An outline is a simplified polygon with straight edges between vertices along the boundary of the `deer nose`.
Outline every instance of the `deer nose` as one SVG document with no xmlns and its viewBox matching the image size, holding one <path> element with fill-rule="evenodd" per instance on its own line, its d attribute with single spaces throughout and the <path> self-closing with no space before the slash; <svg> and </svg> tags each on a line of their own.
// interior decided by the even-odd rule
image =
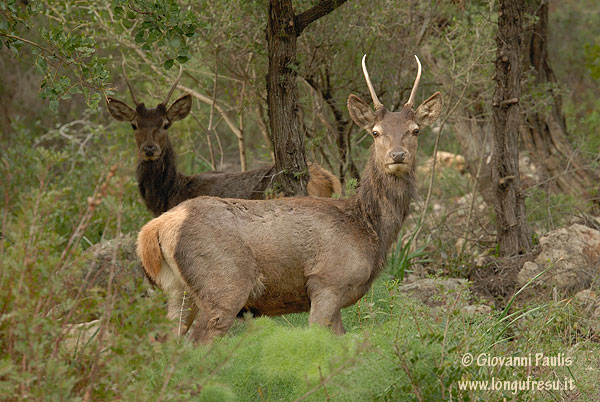
<svg viewBox="0 0 600 402">
<path fill-rule="evenodd" d="M 143 151 L 146 156 L 152 156 L 158 151 L 158 147 L 157 146 L 152 144 L 153 145 L 146 145 L 143 147 Z"/>
<path fill-rule="evenodd" d="M 401 163 L 404 161 L 406 154 L 406 152 L 402 151 L 391 151 L 389 154 L 390 158 L 393 162 L 394 163 Z"/>
</svg>

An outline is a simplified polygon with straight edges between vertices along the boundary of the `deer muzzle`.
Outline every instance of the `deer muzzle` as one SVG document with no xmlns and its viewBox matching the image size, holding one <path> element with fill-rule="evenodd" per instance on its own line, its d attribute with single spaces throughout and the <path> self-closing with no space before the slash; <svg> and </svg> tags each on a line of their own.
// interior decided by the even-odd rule
<svg viewBox="0 0 600 402">
<path fill-rule="evenodd" d="M 159 158 L 160 156 L 160 149 L 157 145 L 153 144 L 146 144 L 141 148 L 140 157 L 145 160 L 154 160 Z"/>
<path fill-rule="evenodd" d="M 390 151 L 387 156 L 385 166 L 387 172 L 391 174 L 401 174 L 409 170 L 409 162 L 410 156 L 407 151 L 398 150 Z"/>
</svg>

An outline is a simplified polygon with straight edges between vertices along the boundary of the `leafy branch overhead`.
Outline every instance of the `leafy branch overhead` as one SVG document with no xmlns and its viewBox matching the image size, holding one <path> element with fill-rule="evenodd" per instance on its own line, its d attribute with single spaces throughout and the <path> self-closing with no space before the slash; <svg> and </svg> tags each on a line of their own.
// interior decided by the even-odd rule
<svg viewBox="0 0 600 402">
<path fill-rule="evenodd" d="M 190 59 L 189 39 L 195 37 L 198 25 L 191 10 L 183 11 L 177 1 L 138 1 L 134 3 L 123 0 L 114 0 L 109 4 L 88 0 L 75 3 L 50 0 L 38 2 L 26 2 L 10 0 L 0 4 L 0 38 L 1 46 L 8 49 L 19 58 L 32 57 L 34 66 L 43 77 L 40 83 L 40 95 L 47 100 L 50 110 L 57 111 L 60 100 L 65 100 L 76 94 L 82 94 L 90 107 L 95 108 L 103 97 L 111 93 L 108 67 L 111 50 L 98 32 L 103 23 L 110 22 L 118 34 L 131 35 L 145 52 L 161 55 L 163 67 L 168 71 L 176 63 L 182 64 Z"/>
</svg>

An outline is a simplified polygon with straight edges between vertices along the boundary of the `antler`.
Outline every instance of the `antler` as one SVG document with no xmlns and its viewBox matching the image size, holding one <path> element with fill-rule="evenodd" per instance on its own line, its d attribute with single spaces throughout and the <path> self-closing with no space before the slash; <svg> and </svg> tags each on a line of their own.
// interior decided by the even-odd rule
<svg viewBox="0 0 600 402">
<path fill-rule="evenodd" d="M 171 88 L 162 104 L 166 106 L 167 105 L 172 94 L 176 88 L 180 79 L 181 78 L 183 69 L 181 63 L 179 73 L 175 82 Z"/>
<path fill-rule="evenodd" d="M 138 101 L 137 101 L 132 87 L 129 81 L 126 73 L 125 64 L 125 60 L 123 60 L 122 65 L 123 74 L 128 87 L 133 101 L 136 106 L 139 105 Z"/>
<path fill-rule="evenodd" d="M 422 67 L 421 69 L 421 64 L 419 59 L 416 55 L 414 56 L 417 62 L 418 66 L 418 70 L 416 78 L 408 101 L 405 105 L 406 106 L 410 106 L 411 108 L 414 104 L 415 97 L 416 93 L 419 83 L 421 75 Z"/>
<path fill-rule="evenodd" d="M 365 54 L 362 59 L 362 67 L 365 78 L 372 98 L 374 104 L 375 110 L 379 109 L 384 107 L 384 106 L 378 99 L 375 91 L 372 84 L 367 70 L 365 61 L 367 55 Z"/>
</svg>

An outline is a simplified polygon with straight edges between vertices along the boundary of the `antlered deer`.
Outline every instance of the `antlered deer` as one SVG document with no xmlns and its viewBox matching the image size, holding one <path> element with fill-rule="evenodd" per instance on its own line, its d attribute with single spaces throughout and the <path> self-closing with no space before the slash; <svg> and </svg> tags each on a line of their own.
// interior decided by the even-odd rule
<svg viewBox="0 0 600 402">
<path fill-rule="evenodd" d="M 420 62 L 417 76 L 409 100 L 399 112 L 390 112 L 379 102 L 368 75 L 363 57 L 363 70 L 375 107 L 375 112 L 359 97 L 350 94 L 347 107 L 354 122 L 372 133 L 374 140 L 359 189 L 353 198 L 340 200 L 304 197 L 258 201 L 200 197 L 187 201 L 145 225 L 138 235 L 138 254 L 148 275 L 168 294 L 168 318 L 175 319 L 182 313 L 184 322 L 190 325 L 197 313 L 191 335 L 196 341 L 206 342 L 228 330 L 241 308 L 253 309 L 267 316 L 309 311 L 309 322 L 331 327 L 335 333 L 342 334 L 341 308 L 352 305 L 364 295 L 384 266 L 388 249 L 397 237 L 415 191 L 414 174 L 419 130 L 438 119 L 443 99 L 438 91 L 415 110 L 413 105 L 421 71 Z M 191 302 L 189 310 L 181 308 L 184 291 Z"/>
<path fill-rule="evenodd" d="M 164 100 L 155 109 L 147 109 L 144 104 L 137 101 L 132 87 L 127 78 L 123 64 L 123 73 L 135 105 L 135 109 L 114 98 L 107 98 L 107 105 L 111 115 L 117 120 L 130 122 L 134 130 L 138 151 L 137 177 L 139 189 L 148 209 L 157 216 L 186 200 L 202 195 L 233 198 L 254 199 L 264 199 L 265 191 L 269 186 L 276 172 L 273 165 L 245 172 L 223 172 L 215 171 L 189 176 L 179 173 L 176 167 L 175 153 L 168 136 L 167 130 L 173 122 L 184 118 L 190 113 L 192 101 L 191 95 L 187 94 L 179 98 L 167 109 L 168 102 L 180 79 L 182 70 Z M 309 167 L 310 180 L 307 185 L 308 195 L 329 197 L 334 193 L 341 194 L 341 185 L 338 178 L 315 163 Z"/>
</svg>

